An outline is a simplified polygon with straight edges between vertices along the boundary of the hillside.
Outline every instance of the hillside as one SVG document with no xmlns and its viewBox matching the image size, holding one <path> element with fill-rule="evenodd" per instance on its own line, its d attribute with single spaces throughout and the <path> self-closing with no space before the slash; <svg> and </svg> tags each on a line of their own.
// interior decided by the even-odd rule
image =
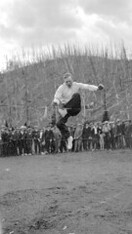
<svg viewBox="0 0 132 234">
<path fill-rule="evenodd" d="M 95 120 L 102 120 L 102 116 L 104 111 L 104 96 L 106 95 L 106 102 L 110 117 L 113 120 L 118 118 L 123 119 L 132 118 L 132 95 L 131 90 L 132 84 L 131 80 L 132 74 L 132 61 L 128 60 L 126 56 L 117 59 L 115 58 L 108 58 L 106 53 L 101 56 L 92 55 L 85 52 L 80 54 L 75 51 L 74 52 L 65 54 L 65 53 L 60 56 L 55 55 L 54 57 L 47 59 L 41 59 L 36 62 L 31 63 L 21 66 L 17 66 L 11 65 L 5 72 L 0 74 L 0 125 L 5 120 L 14 126 L 19 126 L 27 122 L 33 125 L 43 126 L 47 124 L 50 117 L 51 103 L 56 89 L 62 82 L 62 75 L 67 71 L 71 72 L 75 80 L 81 82 L 98 85 L 100 83 L 104 83 L 106 92 L 105 94 L 100 92 L 96 93 L 82 91 L 82 105 L 88 105 L 92 102 L 94 103 L 94 107 L 90 110 L 83 108 L 82 113 L 73 120 L 80 121 L 85 115 L 86 119 Z M 45 109 L 48 110 L 48 119 L 43 119 Z"/>
</svg>

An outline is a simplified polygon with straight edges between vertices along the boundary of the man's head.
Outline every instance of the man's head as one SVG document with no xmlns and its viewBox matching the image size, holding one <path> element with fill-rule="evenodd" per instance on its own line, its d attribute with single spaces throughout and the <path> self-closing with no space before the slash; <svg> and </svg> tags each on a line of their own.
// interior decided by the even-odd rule
<svg viewBox="0 0 132 234">
<path fill-rule="evenodd" d="M 71 73 L 65 73 L 63 77 L 64 78 L 64 82 L 67 86 L 68 87 L 70 88 L 72 85 L 73 81 Z"/>
<path fill-rule="evenodd" d="M 88 128 L 89 127 L 89 123 L 86 123 L 85 128 Z"/>
</svg>

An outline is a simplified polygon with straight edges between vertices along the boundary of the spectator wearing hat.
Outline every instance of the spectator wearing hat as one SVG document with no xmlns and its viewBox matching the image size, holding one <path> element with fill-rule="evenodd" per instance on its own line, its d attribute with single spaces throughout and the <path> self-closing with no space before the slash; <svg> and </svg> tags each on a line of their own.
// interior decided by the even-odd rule
<svg viewBox="0 0 132 234">
<path fill-rule="evenodd" d="M 108 121 L 105 121 L 103 124 L 103 126 L 102 130 L 104 134 L 104 141 L 105 149 L 109 150 L 110 148 L 110 126 Z"/>
</svg>

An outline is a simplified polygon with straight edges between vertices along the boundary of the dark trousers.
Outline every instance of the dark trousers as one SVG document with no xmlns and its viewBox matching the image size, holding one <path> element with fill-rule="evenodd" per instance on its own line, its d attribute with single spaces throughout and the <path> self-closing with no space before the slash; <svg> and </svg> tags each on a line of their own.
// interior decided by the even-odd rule
<svg viewBox="0 0 132 234">
<path fill-rule="evenodd" d="M 88 137 L 86 138 L 85 136 L 82 141 L 83 143 L 83 148 L 84 150 L 88 150 Z"/>
<path fill-rule="evenodd" d="M 53 153 L 55 148 L 54 146 L 54 142 L 53 139 L 48 138 L 50 139 L 46 139 L 45 146 L 47 152 L 49 153 Z"/>
<path fill-rule="evenodd" d="M 104 139 L 105 145 L 105 149 L 109 150 L 110 148 L 110 139 L 109 132 L 106 132 L 105 135 Z"/>
<path fill-rule="evenodd" d="M 34 144 L 35 154 L 40 154 L 40 143 L 38 139 L 34 139 Z"/>
<path fill-rule="evenodd" d="M 8 142 L 3 142 L 2 145 L 2 155 L 4 156 L 8 156 Z"/>
<path fill-rule="evenodd" d="M 28 154 L 32 154 L 32 139 L 27 139 L 26 142 L 26 153 Z"/>
<path fill-rule="evenodd" d="M 72 96 L 72 97 L 70 101 L 64 105 L 64 109 L 65 108 L 67 109 L 67 113 L 66 116 L 63 117 L 59 119 L 58 123 L 57 121 L 57 126 L 61 133 L 63 137 L 63 138 L 67 139 L 70 135 L 70 133 L 67 126 L 65 125 L 67 121 L 70 116 L 76 116 L 81 110 L 81 99 L 80 94 L 76 93 Z"/>
<path fill-rule="evenodd" d="M 62 137 L 60 147 L 61 154 L 62 153 L 67 151 L 66 143 L 66 140 Z"/>
<path fill-rule="evenodd" d="M 24 139 L 20 139 L 19 144 L 19 154 L 21 155 L 25 153 L 25 140 Z"/>
</svg>

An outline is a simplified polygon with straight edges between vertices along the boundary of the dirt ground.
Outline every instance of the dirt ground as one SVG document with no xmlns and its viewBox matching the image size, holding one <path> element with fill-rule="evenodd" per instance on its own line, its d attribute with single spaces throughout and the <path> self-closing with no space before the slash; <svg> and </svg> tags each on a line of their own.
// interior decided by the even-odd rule
<svg viewBox="0 0 132 234">
<path fill-rule="evenodd" d="M 0 158 L 0 204 L 1 222 L 2 230 L 0 234 L 57 234 L 132 234 L 132 151 L 101 152 L 72 153 L 53 155 L 23 156 L 19 157 Z"/>
</svg>

